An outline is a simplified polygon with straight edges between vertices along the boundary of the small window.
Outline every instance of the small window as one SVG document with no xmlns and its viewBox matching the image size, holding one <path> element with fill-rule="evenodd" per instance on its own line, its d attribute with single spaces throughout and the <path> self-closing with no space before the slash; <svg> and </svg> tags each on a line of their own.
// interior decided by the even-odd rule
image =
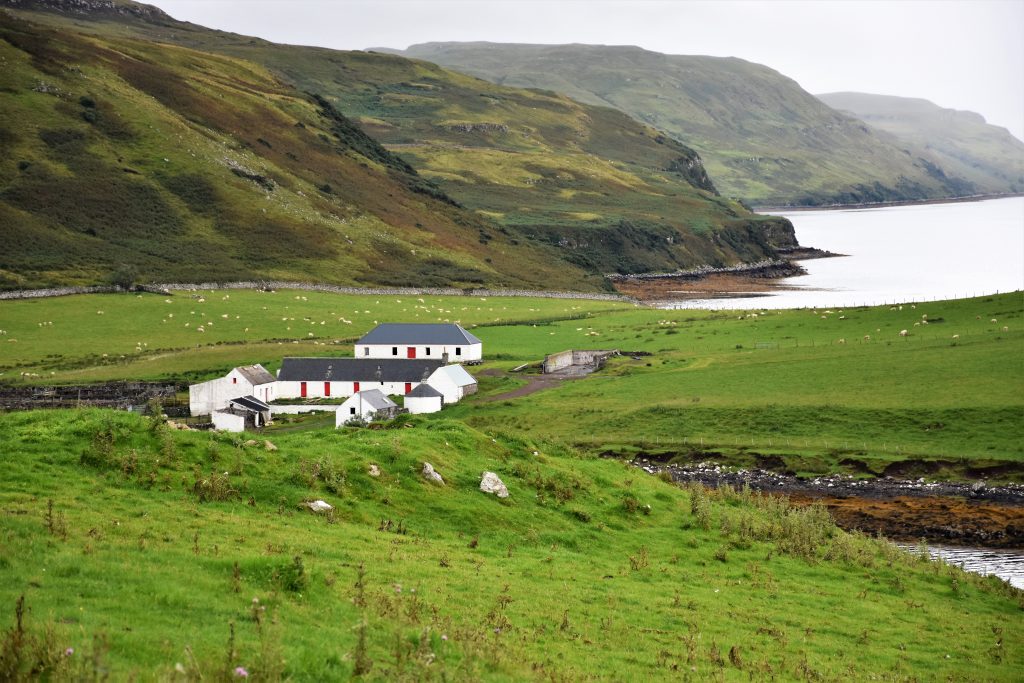
<svg viewBox="0 0 1024 683">
<path fill-rule="evenodd" d="M 455 355 L 457 356 L 461 356 L 462 355 L 462 351 L 461 347 L 456 347 L 455 351 Z"/>
<path fill-rule="evenodd" d="M 392 354 L 393 356 L 397 356 L 398 354 L 398 347 L 392 347 Z"/>
<path fill-rule="evenodd" d="M 356 413 L 356 408 L 354 407 L 350 407 L 350 415 L 355 415 Z"/>
<path fill-rule="evenodd" d="M 364 347 L 364 356 L 369 356 L 370 354 L 370 348 L 368 347 Z"/>
<path fill-rule="evenodd" d="M 232 377 L 232 382 L 233 384 L 237 384 L 237 377 Z"/>
<path fill-rule="evenodd" d="M 426 356 L 430 356 L 431 355 L 431 351 L 430 347 L 426 347 L 425 350 L 425 354 Z"/>
</svg>

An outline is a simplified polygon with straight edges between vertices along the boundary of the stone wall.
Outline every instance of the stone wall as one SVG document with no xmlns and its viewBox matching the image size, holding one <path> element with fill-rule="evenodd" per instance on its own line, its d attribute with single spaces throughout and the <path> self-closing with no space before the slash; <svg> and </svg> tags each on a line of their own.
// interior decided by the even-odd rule
<svg viewBox="0 0 1024 683">
<path fill-rule="evenodd" d="M 165 294 L 175 291 L 253 289 L 265 290 L 292 289 L 344 294 L 369 295 L 415 295 L 496 297 L 501 296 L 634 302 L 630 298 L 617 294 L 523 290 L 466 289 L 450 288 L 421 288 L 383 287 L 372 288 L 352 287 L 326 284 L 279 281 L 245 281 L 241 282 L 168 283 L 140 285 L 137 290 Z M 66 287 L 0 292 L 0 300 L 38 298 L 82 294 L 123 292 L 122 288 L 111 286 L 92 286 L 88 287 Z"/>
</svg>

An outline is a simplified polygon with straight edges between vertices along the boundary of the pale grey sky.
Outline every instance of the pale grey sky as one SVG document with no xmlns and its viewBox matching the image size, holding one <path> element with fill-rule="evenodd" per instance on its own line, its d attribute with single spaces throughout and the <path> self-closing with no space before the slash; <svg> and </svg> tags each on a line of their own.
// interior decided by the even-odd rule
<svg viewBox="0 0 1024 683">
<path fill-rule="evenodd" d="M 635 45 L 663 53 L 735 56 L 769 66 L 792 78 L 811 93 L 853 91 L 926 98 L 941 106 L 975 111 L 1024 140 L 1024 0 L 811 1 L 555 0 L 148 0 L 176 18 L 207 26 L 280 42 L 345 49 L 380 47 L 406 48 L 410 44 L 433 41 L 474 41 Z"/>
</svg>

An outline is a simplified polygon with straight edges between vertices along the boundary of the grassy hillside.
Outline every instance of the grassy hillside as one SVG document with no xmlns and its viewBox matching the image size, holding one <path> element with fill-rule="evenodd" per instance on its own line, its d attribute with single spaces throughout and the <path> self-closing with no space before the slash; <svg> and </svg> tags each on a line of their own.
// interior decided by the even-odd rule
<svg viewBox="0 0 1024 683">
<path fill-rule="evenodd" d="M 789 468 L 802 473 L 883 471 L 894 461 L 947 461 L 950 476 L 984 476 L 1024 479 L 1024 449 L 1019 438 L 1024 421 L 1024 303 L 1019 293 L 914 306 L 756 312 L 664 311 L 617 303 L 539 299 L 455 297 L 357 297 L 320 293 L 231 291 L 155 296 L 100 295 L 0 302 L 0 381 L 39 383 L 141 378 L 208 379 L 238 364 L 260 362 L 274 369 L 285 355 L 350 355 L 352 342 L 379 321 L 459 321 L 484 341 L 486 366 L 472 370 L 481 381 L 479 396 L 444 412 L 478 428 L 511 430 L 569 443 L 589 453 L 647 450 L 688 458 L 717 453 L 736 464 L 755 464 L 758 455 L 779 455 Z M 530 374 L 505 374 L 506 370 L 568 348 L 611 348 L 630 352 L 599 373 L 519 398 L 500 398 L 536 379 Z"/>
<path fill-rule="evenodd" d="M 5 247 L 0 257 L 0 285 L 7 287 L 99 282 L 122 263 L 136 267 L 144 280 L 224 280 L 262 277 L 405 285 L 504 283 L 559 287 L 595 287 L 597 280 L 560 261 L 553 249 L 509 236 L 491 221 L 460 207 L 402 160 L 382 148 L 323 99 L 296 90 L 256 64 L 167 45 L 122 38 L 105 38 L 43 28 L 5 12 L 0 13 L 0 150 L 0 221 L 4 226 Z"/>
<path fill-rule="evenodd" d="M 788 220 L 753 215 L 737 202 L 718 197 L 698 155 L 691 149 L 611 108 L 581 104 L 561 95 L 498 86 L 426 63 L 388 55 L 280 45 L 175 21 L 165 15 L 142 20 L 92 9 L 80 15 L 75 4 L 55 1 L 18 4 L 67 12 L 19 12 L 23 16 L 68 30 L 87 31 L 99 42 L 125 36 L 176 44 L 258 64 L 297 89 L 322 94 L 337 109 L 416 168 L 418 173 L 489 224 L 472 232 L 474 248 L 495 251 L 499 244 L 535 244 L 535 248 L 553 251 L 572 266 L 551 280 L 550 286 L 579 278 L 581 273 L 669 271 L 705 263 L 722 265 L 774 256 L 776 246 L 792 246 L 794 239 Z"/>
<path fill-rule="evenodd" d="M 790 79 L 767 67 L 734 58 L 668 55 L 625 46 L 494 44 L 490 43 L 425 43 L 397 53 L 426 60 L 508 86 L 543 88 L 560 92 L 583 102 L 613 106 L 685 142 L 699 152 L 717 186 L 725 194 L 761 204 L 821 204 L 955 196 L 973 191 L 973 185 L 947 170 L 933 156 L 906 151 L 901 144 L 877 133 L 856 119 L 829 108 Z"/>
<path fill-rule="evenodd" d="M 569 448 L 468 428 L 458 422 L 411 420 L 398 429 L 282 433 L 269 435 L 274 449 L 230 435 L 176 432 L 150 420 L 121 412 L 62 411 L 0 415 L 4 470 L 0 601 L 3 606 L 0 672 L 68 679 L 237 680 L 243 671 L 250 679 L 483 680 L 675 679 L 894 680 L 1015 680 L 1024 663 L 1019 590 L 904 552 L 884 542 L 838 531 L 821 508 L 789 510 L 782 501 L 743 493 L 686 491 L 613 461 L 580 458 Z M 496 471 L 511 491 L 504 501 L 477 490 L 482 470 Z M 301 503 L 321 497 L 335 507 L 331 515 L 314 516 Z M 428 483 L 418 474 L 426 460 L 447 480 L 444 487 Z"/>
<path fill-rule="evenodd" d="M 927 100 L 848 92 L 838 92 L 816 96 L 828 105 L 863 120 L 874 128 L 893 135 L 903 143 L 925 149 L 933 157 L 939 159 L 943 169 L 973 183 L 979 192 L 1024 192 L 1024 144 L 1003 128 L 988 124 L 982 116 L 973 112 L 942 108 Z"/>
</svg>

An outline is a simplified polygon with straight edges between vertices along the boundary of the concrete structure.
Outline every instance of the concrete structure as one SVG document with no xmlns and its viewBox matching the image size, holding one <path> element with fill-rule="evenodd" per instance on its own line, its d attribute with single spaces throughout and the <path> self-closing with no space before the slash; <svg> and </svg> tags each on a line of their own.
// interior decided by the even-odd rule
<svg viewBox="0 0 1024 683">
<path fill-rule="evenodd" d="M 236 367 L 224 377 L 189 386 L 190 411 L 192 415 L 211 415 L 214 411 L 226 408 L 230 400 L 247 396 L 251 396 L 266 403 L 275 400 L 276 379 L 261 364 Z"/>
<path fill-rule="evenodd" d="M 277 379 L 276 396 L 283 399 L 296 398 L 349 397 L 363 390 L 376 389 L 385 395 L 405 395 L 427 379 L 442 363 L 441 359 L 426 360 L 341 358 L 284 358 Z"/>
<path fill-rule="evenodd" d="M 268 404 L 252 396 L 246 396 L 229 400 L 227 406 L 223 409 L 212 411 L 211 418 L 215 429 L 234 432 L 241 432 L 248 428 L 253 429 L 261 428 L 271 420 L 271 409 Z"/>
<path fill-rule="evenodd" d="M 584 368 L 589 372 L 602 368 L 608 357 L 619 355 L 617 350 L 568 350 L 546 356 L 543 365 L 543 373 L 548 374 L 566 371 L 572 367 Z"/>
<path fill-rule="evenodd" d="M 448 365 L 440 367 L 432 373 L 426 382 L 434 389 L 442 393 L 445 405 L 456 403 L 466 396 L 476 393 L 477 389 L 477 381 L 460 365 Z"/>
<path fill-rule="evenodd" d="M 414 414 L 422 414 L 438 412 L 443 408 L 444 401 L 442 393 L 428 384 L 424 383 L 419 385 L 404 397 L 404 406 L 409 413 Z"/>
<path fill-rule="evenodd" d="M 447 356 L 448 362 L 477 361 L 482 359 L 482 341 L 456 324 L 386 323 L 379 325 L 355 343 L 355 358 L 368 358 L 441 359 Z"/>
<path fill-rule="evenodd" d="M 355 393 L 337 408 L 336 415 L 336 427 L 341 427 L 350 420 L 359 419 L 369 422 L 375 419 L 391 419 L 398 413 L 398 405 L 376 388 Z"/>
</svg>

